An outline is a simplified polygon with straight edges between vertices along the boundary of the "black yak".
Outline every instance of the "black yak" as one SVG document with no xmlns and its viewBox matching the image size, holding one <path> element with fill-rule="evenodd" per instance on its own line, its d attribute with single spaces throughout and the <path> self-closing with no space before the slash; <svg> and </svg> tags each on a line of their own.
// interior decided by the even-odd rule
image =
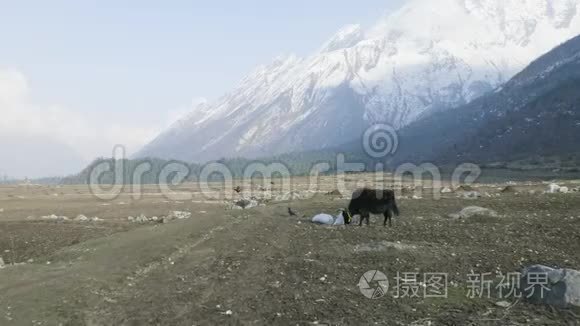
<svg viewBox="0 0 580 326">
<path fill-rule="evenodd" d="M 399 216 L 399 211 L 396 202 L 394 190 L 374 190 L 365 188 L 356 190 L 353 194 L 347 210 L 343 211 L 343 215 L 346 224 L 350 224 L 354 215 L 360 215 L 360 221 L 359 226 L 362 226 L 363 221 L 365 218 L 368 226 L 370 222 L 370 214 L 383 214 L 385 218 L 384 221 L 384 227 L 389 221 L 389 226 L 392 226 L 392 219 L 393 213 L 397 216 Z"/>
</svg>

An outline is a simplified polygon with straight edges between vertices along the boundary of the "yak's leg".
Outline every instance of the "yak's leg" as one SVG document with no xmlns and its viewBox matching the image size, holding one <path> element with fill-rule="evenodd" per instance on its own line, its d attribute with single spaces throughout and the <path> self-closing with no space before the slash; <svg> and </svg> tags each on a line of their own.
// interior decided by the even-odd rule
<svg viewBox="0 0 580 326">
<path fill-rule="evenodd" d="M 389 226 L 390 227 L 392 227 L 392 218 L 393 214 L 391 210 L 389 208 L 384 214 L 385 219 L 384 220 L 384 224 L 385 228 L 388 220 Z"/>
<path fill-rule="evenodd" d="M 361 211 L 360 214 L 360 219 L 359 226 L 362 226 L 364 220 L 366 219 L 367 221 L 367 225 L 369 225 L 370 214 L 369 212 Z"/>
</svg>

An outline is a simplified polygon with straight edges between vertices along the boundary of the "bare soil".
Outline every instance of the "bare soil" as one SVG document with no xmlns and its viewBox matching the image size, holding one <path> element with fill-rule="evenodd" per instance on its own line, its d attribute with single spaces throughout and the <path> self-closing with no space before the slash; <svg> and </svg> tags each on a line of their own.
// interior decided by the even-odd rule
<svg viewBox="0 0 580 326">
<path fill-rule="evenodd" d="M 395 325 L 579 325 L 579 309 L 566 310 L 528 304 L 514 298 L 505 299 L 514 305 L 509 308 L 499 307 L 497 292 L 492 289 L 490 297 L 468 298 L 467 276 L 471 273 L 491 273 L 494 283 L 498 274 L 516 272 L 523 266 L 539 263 L 550 266 L 580 269 L 580 194 L 529 194 L 529 190 L 542 190 L 546 185 L 536 182 L 516 185 L 517 191 L 500 193 L 505 185 L 478 185 L 475 189 L 493 195 L 474 200 L 447 193 L 441 200 L 399 198 L 398 203 L 402 216 L 394 221 L 394 228 L 384 228 L 380 217 L 372 218 L 370 226 L 326 227 L 310 223 L 311 216 L 323 212 L 334 214 L 349 201 L 339 196 L 326 194 L 332 191 L 332 180 L 311 199 L 268 203 L 264 206 L 245 210 L 231 210 L 221 201 L 204 201 L 197 197 L 187 200 L 169 200 L 148 189 L 148 195 L 136 201 L 126 194 L 110 202 L 94 198 L 84 186 L 51 187 L 31 186 L 0 187 L 0 255 L 9 266 L 0 270 L 0 325 Z M 447 298 L 395 298 L 396 273 L 447 273 L 449 285 Z M 372 301 L 362 295 L 358 286 L 360 277 L 369 270 L 379 270 L 388 276 L 391 287 L 384 297 Z M 164 224 L 136 224 L 126 221 L 129 215 L 161 216 L 173 210 L 193 212 L 192 218 Z M 478 217 L 467 220 L 451 220 L 447 216 L 473 204 L 498 211 L 499 218 Z M 39 219 L 49 214 L 63 215 L 73 218 L 80 214 L 105 219 L 100 222 L 55 221 Z M 299 213 L 299 217 L 289 217 L 287 206 Z M 357 251 L 362 246 L 378 249 Z M 397 245 L 381 246 L 381 242 Z"/>
</svg>

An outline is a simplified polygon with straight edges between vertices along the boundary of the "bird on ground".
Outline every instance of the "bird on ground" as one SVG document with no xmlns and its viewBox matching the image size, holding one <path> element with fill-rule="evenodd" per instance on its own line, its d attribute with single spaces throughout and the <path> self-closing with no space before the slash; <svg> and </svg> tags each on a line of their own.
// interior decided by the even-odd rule
<svg viewBox="0 0 580 326">
<path fill-rule="evenodd" d="M 288 214 L 291 216 L 298 216 L 297 213 L 292 210 L 291 207 L 288 207 Z"/>
</svg>

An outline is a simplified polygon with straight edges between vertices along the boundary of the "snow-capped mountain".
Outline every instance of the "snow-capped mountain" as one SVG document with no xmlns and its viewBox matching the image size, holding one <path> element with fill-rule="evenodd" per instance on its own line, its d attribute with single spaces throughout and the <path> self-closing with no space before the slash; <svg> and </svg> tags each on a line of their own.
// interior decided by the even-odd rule
<svg viewBox="0 0 580 326">
<path fill-rule="evenodd" d="M 580 136 L 580 94 L 578 90 L 580 83 L 580 35 L 539 58 L 496 91 L 487 94 L 464 106 L 439 113 L 412 123 L 399 131 L 400 142 L 404 143 L 394 157 L 393 165 L 404 162 L 437 162 L 441 163 L 474 162 L 509 162 L 517 160 L 555 156 L 568 161 L 580 154 L 578 143 Z"/>
<path fill-rule="evenodd" d="M 273 63 L 259 67 L 242 80 L 238 87 L 214 103 L 200 106 L 148 145 L 137 155 L 198 161 L 237 156 L 256 157 L 298 151 L 333 147 L 359 137 L 371 123 L 382 122 L 400 128 L 439 108 L 460 106 L 503 84 L 537 57 L 580 33 L 580 0 L 410 0 L 400 9 L 386 16 L 368 30 L 354 24 L 344 27 L 325 43 L 313 54 L 305 58 L 290 56 L 276 59 Z"/>
</svg>

